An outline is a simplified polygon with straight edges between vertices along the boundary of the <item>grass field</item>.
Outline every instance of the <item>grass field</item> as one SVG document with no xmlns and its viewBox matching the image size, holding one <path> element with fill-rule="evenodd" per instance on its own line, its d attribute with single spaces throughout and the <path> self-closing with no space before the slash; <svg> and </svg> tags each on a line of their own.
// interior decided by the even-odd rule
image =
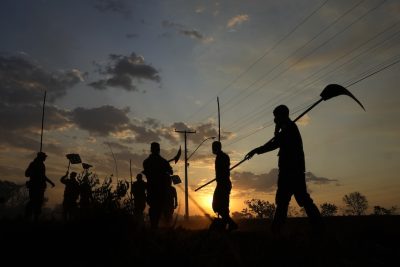
<svg viewBox="0 0 400 267">
<path fill-rule="evenodd" d="M 260 220 L 239 220 L 239 230 L 231 233 L 208 232 L 209 220 L 194 218 L 188 223 L 179 220 L 174 228 L 162 228 L 156 231 L 134 228 L 132 220 L 121 218 L 105 218 L 72 223 L 65 223 L 57 221 L 43 221 L 35 224 L 17 220 L 0 220 L 1 266 L 22 266 L 28 264 L 32 266 L 187 266 L 335 266 L 398 266 L 400 251 L 400 216 L 373 216 L 351 217 L 326 217 L 327 230 L 323 236 L 312 236 L 306 218 L 290 218 L 287 223 L 284 236 L 276 239 L 269 230 L 269 222 Z"/>
</svg>

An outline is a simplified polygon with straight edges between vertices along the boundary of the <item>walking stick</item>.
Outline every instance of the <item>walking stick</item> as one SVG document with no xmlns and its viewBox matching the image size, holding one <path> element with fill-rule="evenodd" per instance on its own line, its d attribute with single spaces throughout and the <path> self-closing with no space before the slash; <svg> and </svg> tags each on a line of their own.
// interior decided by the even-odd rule
<svg viewBox="0 0 400 267">
<path fill-rule="evenodd" d="M 320 99 L 312 105 L 306 110 L 293 120 L 295 122 L 305 115 L 308 112 L 316 106 L 323 101 L 325 101 L 337 96 L 342 95 L 346 95 L 350 97 L 354 100 L 365 110 L 364 106 L 361 103 L 352 93 L 342 86 L 337 84 L 330 84 L 324 88 L 320 95 L 322 99 Z M 232 170 L 247 160 L 248 160 L 252 157 L 246 157 L 229 169 Z M 194 190 L 197 191 L 216 180 L 216 178 L 212 180 L 201 186 Z M 274 137 L 273 136 L 267 143 L 273 142 L 274 141 Z"/>
</svg>

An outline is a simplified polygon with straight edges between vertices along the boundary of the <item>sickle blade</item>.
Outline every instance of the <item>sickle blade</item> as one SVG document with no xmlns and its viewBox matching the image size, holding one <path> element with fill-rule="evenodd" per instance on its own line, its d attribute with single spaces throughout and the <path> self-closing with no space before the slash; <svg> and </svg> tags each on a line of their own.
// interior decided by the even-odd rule
<svg viewBox="0 0 400 267">
<path fill-rule="evenodd" d="M 352 93 L 342 86 L 337 84 L 330 84 L 324 88 L 320 95 L 323 100 L 325 101 L 331 98 L 341 95 L 346 95 L 350 97 L 354 100 L 365 110 L 364 106 L 362 104 Z"/>
</svg>

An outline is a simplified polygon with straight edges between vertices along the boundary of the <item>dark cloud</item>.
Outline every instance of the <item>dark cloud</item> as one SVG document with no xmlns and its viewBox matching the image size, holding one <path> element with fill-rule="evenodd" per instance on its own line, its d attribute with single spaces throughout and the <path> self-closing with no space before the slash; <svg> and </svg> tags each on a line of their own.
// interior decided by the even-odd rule
<svg viewBox="0 0 400 267">
<path fill-rule="evenodd" d="M 13 106 L 0 103 L 0 124 L 9 131 L 14 131 L 18 130 L 23 131 L 36 132 L 40 130 L 41 126 L 42 106 L 36 105 L 13 105 Z M 71 124 L 68 118 L 68 112 L 64 110 L 59 109 L 55 106 L 47 105 L 45 111 L 45 124 L 46 130 L 50 130 L 59 129 L 66 127 Z"/>
<path fill-rule="evenodd" d="M 110 62 L 104 67 L 99 66 L 99 73 L 109 77 L 93 82 L 89 83 L 89 85 L 96 89 L 103 90 L 107 89 L 109 87 L 118 87 L 124 89 L 128 91 L 138 91 L 137 87 L 133 83 L 134 79 L 139 80 L 143 79 L 158 82 L 160 82 L 161 79 L 158 72 L 155 68 L 150 65 L 146 64 L 143 57 L 134 53 L 130 54 L 132 55 L 127 56 L 112 54 L 109 57 Z"/>
<path fill-rule="evenodd" d="M 103 143 L 108 146 L 112 147 L 113 151 L 114 149 L 121 150 L 129 150 L 129 147 L 121 144 L 117 142 L 104 141 Z"/>
<path fill-rule="evenodd" d="M 119 109 L 109 105 L 105 105 L 97 108 L 88 109 L 80 107 L 75 109 L 71 112 L 71 117 L 73 122 L 80 128 L 88 131 L 92 134 L 102 136 L 106 136 L 113 132 L 117 132 L 128 129 L 130 125 L 130 120 L 127 115 L 130 109 Z"/>
<path fill-rule="evenodd" d="M 258 192 L 271 192 L 276 190 L 277 182 L 279 171 L 277 168 L 273 168 L 269 173 L 255 174 L 251 172 L 233 172 L 231 175 L 232 182 L 237 190 L 249 191 Z M 318 184 L 322 185 L 323 184 L 337 183 L 339 181 L 335 179 L 330 179 L 322 177 L 316 177 L 312 172 L 306 172 L 306 182 L 311 183 Z"/>
<path fill-rule="evenodd" d="M 169 128 L 174 129 L 182 131 L 186 130 L 191 131 L 196 131 L 196 133 L 190 135 L 189 141 L 195 144 L 199 144 L 204 140 L 207 138 L 214 137 L 218 138 L 218 130 L 217 126 L 213 123 L 212 122 L 200 123 L 201 124 L 191 126 L 186 124 L 182 122 L 174 122 Z M 221 141 L 229 139 L 231 135 L 231 133 L 224 132 L 221 136 Z M 183 136 L 181 136 L 181 140 L 183 140 Z M 172 137 L 175 139 L 175 136 Z"/>
<path fill-rule="evenodd" d="M 268 173 L 259 174 L 255 174 L 251 172 L 233 172 L 231 175 L 231 180 L 234 185 L 235 189 L 240 190 L 245 190 L 243 191 L 251 190 L 261 192 L 271 192 L 277 189 L 276 187 L 279 170 L 275 168 Z"/>
<path fill-rule="evenodd" d="M 328 184 L 333 183 L 338 184 L 338 180 L 336 179 L 331 179 L 323 177 L 319 177 L 315 176 L 312 172 L 306 172 L 306 182 L 308 182 L 321 185 L 324 184 Z"/>
<path fill-rule="evenodd" d="M 152 118 L 147 118 L 144 120 L 144 124 L 147 125 L 148 125 L 152 127 L 160 127 L 160 125 L 161 125 L 159 120 Z"/>
<path fill-rule="evenodd" d="M 111 12 L 116 13 L 128 18 L 131 17 L 132 13 L 132 9 L 128 2 L 124 0 L 93 0 L 93 7 L 101 12 Z"/>
<path fill-rule="evenodd" d="M 179 32 L 180 34 L 188 36 L 192 38 L 200 40 L 204 40 L 205 38 L 205 36 L 203 34 L 196 30 L 180 30 Z"/>
<path fill-rule="evenodd" d="M 134 132 L 134 138 L 135 142 L 142 143 L 158 142 L 161 141 L 160 137 L 160 133 L 157 129 L 155 130 L 149 129 L 143 126 L 131 125 L 130 129 Z"/>
<path fill-rule="evenodd" d="M 212 37 L 208 37 L 203 34 L 199 31 L 195 29 L 188 28 L 187 26 L 181 24 L 166 20 L 165 20 L 161 23 L 164 28 L 174 28 L 178 34 L 183 35 L 202 42 L 207 43 L 212 42 L 213 38 Z M 164 37 L 165 33 L 161 35 Z"/>
<path fill-rule="evenodd" d="M 39 65 L 21 54 L 16 56 L 12 55 L 0 55 L 0 98 L 2 103 L 15 104 L 26 104 L 39 103 L 43 101 L 44 90 L 47 90 L 47 99 L 51 102 L 65 95 L 67 90 L 83 80 L 85 75 L 76 69 L 60 71 L 47 71 Z"/>
</svg>

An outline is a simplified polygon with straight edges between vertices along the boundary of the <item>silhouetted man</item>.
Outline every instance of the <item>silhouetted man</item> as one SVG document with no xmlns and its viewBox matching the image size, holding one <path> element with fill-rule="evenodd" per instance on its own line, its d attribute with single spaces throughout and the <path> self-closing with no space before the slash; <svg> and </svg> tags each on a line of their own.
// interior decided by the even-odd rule
<svg viewBox="0 0 400 267">
<path fill-rule="evenodd" d="M 164 212 L 163 212 L 165 220 L 168 224 L 171 223 L 173 217 L 174 211 L 177 207 L 178 205 L 177 192 L 172 182 L 172 178 L 169 178 L 169 184 L 167 188 L 165 203 L 164 208 Z"/>
<path fill-rule="evenodd" d="M 226 228 L 227 225 L 229 232 L 238 228 L 237 224 L 234 222 L 230 216 L 229 205 L 230 198 L 230 194 L 232 186 L 230 178 L 230 159 L 228 155 L 222 151 L 222 147 L 221 142 L 215 140 L 212 144 L 212 151 L 216 156 L 215 162 L 216 186 L 213 196 L 212 207 L 214 212 L 221 216 L 222 222 L 222 228 Z"/>
<path fill-rule="evenodd" d="M 279 234 L 284 223 L 287 217 L 288 208 L 291 197 L 294 196 L 299 206 L 304 208 L 313 226 L 318 230 L 322 230 L 322 221 L 320 213 L 307 191 L 305 179 L 305 163 L 302 139 L 297 126 L 289 117 L 289 109 L 284 105 L 280 105 L 274 109 L 273 113 L 275 118 L 274 121 L 276 125 L 275 130 L 275 136 L 273 140 L 265 144 L 250 151 L 245 157 L 249 159 L 255 154 L 262 154 L 280 148 L 278 155 L 279 159 L 278 164 L 279 168 L 278 185 L 276 195 L 276 203 L 277 207 L 273 218 L 272 229 L 273 232 Z"/>
<path fill-rule="evenodd" d="M 147 195 L 147 201 L 149 205 L 149 215 L 152 229 L 157 229 L 162 211 L 163 211 L 165 197 L 166 195 L 170 177 L 173 173 L 172 167 L 170 165 L 167 160 L 160 156 L 160 147 L 159 143 L 153 142 L 151 145 L 151 153 L 148 158 L 144 160 L 143 165 L 143 173 L 146 175 L 148 188 Z"/>
<path fill-rule="evenodd" d="M 80 186 L 77 180 L 76 179 L 77 173 L 75 172 L 71 172 L 68 180 L 68 177 L 67 179 L 69 172 L 67 171 L 65 175 L 61 177 L 60 182 L 64 184 L 65 186 L 64 192 L 63 207 L 63 212 L 64 220 L 68 220 L 75 219 L 77 212 L 77 201 L 79 197 L 80 193 Z"/>
<path fill-rule="evenodd" d="M 80 199 L 79 203 L 80 211 L 81 218 L 86 218 L 90 217 L 90 214 L 91 210 L 90 210 L 92 199 L 93 201 L 92 190 L 92 186 L 89 179 L 89 172 L 86 170 L 81 181 L 80 182 Z"/>
<path fill-rule="evenodd" d="M 143 176 L 139 172 L 136 177 L 136 181 L 132 183 L 131 189 L 132 197 L 133 195 L 134 205 L 133 212 L 137 219 L 143 220 L 143 213 L 145 209 L 146 205 L 146 197 L 147 183 L 143 180 Z"/>
<path fill-rule="evenodd" d="M 25 216 L 27 219 L 31 219 L 33 214 L 34 221 L 37 221 L 41 211 L 44 200 L 44 196 L 46 188 L 46 182 L 51 184 L 53 188 L 55 185 L 46 175 L 46 171 L 44 162 L 48 156 L 43 152 L 38 152 L 36 157 L 29 165 L 25 172 L 25 176 L 30 178 L 26 184 L 29 190 L 29 200 L 26 206 L 25 212 Z"/>
</svg>

